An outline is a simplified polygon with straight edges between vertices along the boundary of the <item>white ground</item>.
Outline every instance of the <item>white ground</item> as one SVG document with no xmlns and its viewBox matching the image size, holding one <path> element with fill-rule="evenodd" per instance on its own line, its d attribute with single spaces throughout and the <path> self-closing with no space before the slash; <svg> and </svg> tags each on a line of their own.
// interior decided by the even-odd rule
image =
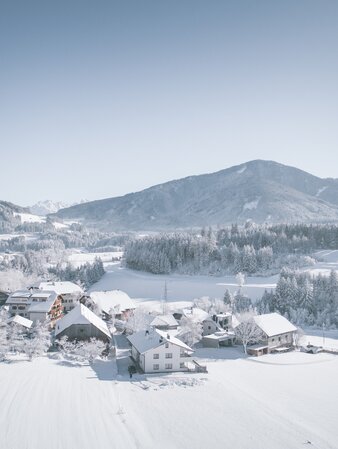
<svg viewBox="0 0 338 449">
<path fill-rule="evenodd" d="M 164 285 L 167 281 L 168 295 L 168 301 L 190 301 L 203 296 L 208 296 L 214 298 L 222 298 L 226 289 L 229 289 L 233 294 L 238 288 L 235 276 L 214 277 L 210 276 L 166 275 L 155 275 L 148 273 L 127 269 L 120 266 L 120 264 L 111 264 L 106 260 L 105 267 L 107 272 L 100 281 L 93 286 L 91 290 L 107 290 L 120 289 L 129 294 L 132 298 L 139 298 L 143 300 L 163 300 Z M 260 299 L 266 289 L 270 290 L 275 288 L 278 280 L 278 275 L 266 277 L 247 277 L 242 291 L 254 300 Z M 314 255 L 323 259 L 315 265 L 302 270 L 313 274 L 322 273 L 328 275 L 332 269 L 338 270 L 338 251 L 327 250 L 318 252 Z M 79 257 L 87 256 L 84 254 Z"/>
<path fill-rule="evenodd" d="M 96 258 L 100 258 L 104 264 L 104 265 L 111 264 L 113 258 L 121 258 L 124 252 L 120 251 L 108 252 L 98 253 L 86 253 L 79 251 L 75 252 L 68 257 L 68 260 L 74 267 L 78 267 L 86 263 L 93 263 Z"/>
<path fill-rule="evenodd" d="M 250 358 L 245 358 L 239 349 L 224 348 L 219 350 L 207 349 L 198 350 L 201 361 L 207 364 L 209 374 L 180 374 L 143 376 L 137 375 L 130 381 L 128 376 L 123 373 L 117 375 L 114 362 L 108 361 L 97 362 L 92 366 L 75 366 L 61 360 L 42 358 L 29 362 L 1 363 L 0 368 L 0 447 L 4 449 L 153 449 L 209 448 L 260 449 L 300 449 L 307 446 L 319 449 L 337 449 L 338 433 L 337 380 L 338 356 L 326 354 L 311 355 L 298 352 Z"/>
</svg>

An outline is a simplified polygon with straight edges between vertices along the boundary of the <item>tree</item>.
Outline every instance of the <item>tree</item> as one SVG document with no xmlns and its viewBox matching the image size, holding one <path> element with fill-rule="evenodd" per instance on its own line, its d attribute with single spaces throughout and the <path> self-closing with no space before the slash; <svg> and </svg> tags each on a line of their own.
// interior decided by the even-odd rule
<svg viewBox="0 0 338 449">
<path fill-rule="evenodd" d="M 243 345 L 244 352 L 247 354 L 247 345 L 252 344 L 259 342 L 263 338 L 263 334 L 260 328 L 256 324 L 254 320 L 254 314 L 246 312 L 236 316 L 239 322 L 240 323 L 236 326 L 235 331 L 236 337 L 240 340 Z"/>
<path fill-rule="evenodd" d="M 35 357 L 43 356 L 47 352 L 51 345 L 51 337 L 49 329 L 50 325 L 49 321 L 47 320 L 43 322 L 37 321 L 32 331 L 31 339 L 26 339 L 23 346 L 24 351 L 28 357 L 31 362 Z"/>
<path fill-rule="evenodd" d="M 181 329 L 179 333 L 179 337 L 189 346 L 191 347 L 202 339 L 203 329 L 202 323 L 200 323 L 195 317 L 189 316 L 183 316 L 180 323 L 181 325 Z"/>
<path fill-rule="evenodd" d="M 8 327 L 7 323 L 8 315 L 6 311 L 2 308 L 0 311 L 0 361 L 5 359 L 6 355 L 8 351 L 7 329 Z"/>
</svg>

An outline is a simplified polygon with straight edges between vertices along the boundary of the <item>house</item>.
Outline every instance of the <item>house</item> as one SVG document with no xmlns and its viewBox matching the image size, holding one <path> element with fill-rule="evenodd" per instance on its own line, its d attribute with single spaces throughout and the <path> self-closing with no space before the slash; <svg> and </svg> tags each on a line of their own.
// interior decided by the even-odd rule
<svg viewBox="0 0 338 449">
<path fill-rule="evenodd" d="M 254 322 L 261 331 L 263 336 L 260 342 L 256 345 L 248 346 L 247 351 L 248 354 L 257 356 L 275 351 L 281 351 L 289 349 L 293 347 L 295 343 L 295 339 L 297 331 L 296 327 L 284 317 L 277 313 L 271 313 L 267 314 L 259 315 L 253 317 Z"/>
<path fill-rule="evenodd" d="M 45 291 L 46 290 L 48 291 L 53 290 L 61 297 L 63 306 L 65 312 L 68 312 L 74 308 L 79 302 L 84 293 L 83 289 L 75 283 L 67 281 L 57 282 L 51 281 L 46 282 L 40 282 L 35 288 Z"/>
<path fill-rule="evenodd" d="M 188 346 L 176 337 L 158 329 L 151 331 L 141 331 L 133 334 L 127 337 L 131 345 L 131 357 L 144 373 L 187 371 L 189 370 L 189 363 L 194 363 L 191 356 L 194 351 Z"/>
<path fill-rule="evenodd" d="M 37 291 L 33 289 L 28 290 L 20 290 L 16 291 L 9 296 L 5 304 L 9 307 L 9 312 L 11 316 L 18 315 L 29 319 L 34 322 L 39 321 L 44 321 L 49 319 L 53 328 L 55 321 L 61 317 L 63 312 L 62 299 L 55 291 Z"/>
<path fill-rule="evenodd" d="M 111 341 L 111 334 L 106 323 L 83 304 L 79 304 L 67 314 L 56 322 L 54 334 L 56 338 L 60 339 L 61 337 L 66 336 L 70 339 L 85 340 L 92 338 L 96 338 L 106 342 Z"/>
<path fill-rule="evenodd" d="M 128 295 L 128 294 L 120 290 L 114 290 L 110 291 L 94 291 L 89 294 L 89 303 L 92 302 L 97 306 L 102 314 L 107 318 L 110 316 L 112 309 L 114 312 L 116 319 L 125 320 L 131 315 L 136 308 L 136 304 Z"/>
<path fill-rule="evenodd" d="M 160 330 L 175 330 L 178 328 L 179 324 L 173 315 L 167 314 L 169 315 L 159 315 L 154 318 L 150 324 L 150 326 Z"/>
</svg>

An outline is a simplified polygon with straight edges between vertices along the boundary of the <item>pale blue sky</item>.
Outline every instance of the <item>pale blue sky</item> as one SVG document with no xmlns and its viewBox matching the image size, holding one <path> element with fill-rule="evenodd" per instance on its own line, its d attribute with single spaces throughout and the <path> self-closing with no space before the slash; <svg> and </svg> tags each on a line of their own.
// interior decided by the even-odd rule
<svg viewBox="0 0 338 449">
<path fill-rule="evenodd" d="M 118 1 L 57 0 L 29 1 L 1 0 L 0 7 L 0 198 L 24 205 L 44 199 L 74 201 L 82 198 L 95 199 L 120 195 L 171 179 L 218 170 L 253 159 L 270 159 L 296 166 L 323 177 L 338 177 L 338 2 L 323 0 L 210 1 L 188 0 Z"/>
</svg>

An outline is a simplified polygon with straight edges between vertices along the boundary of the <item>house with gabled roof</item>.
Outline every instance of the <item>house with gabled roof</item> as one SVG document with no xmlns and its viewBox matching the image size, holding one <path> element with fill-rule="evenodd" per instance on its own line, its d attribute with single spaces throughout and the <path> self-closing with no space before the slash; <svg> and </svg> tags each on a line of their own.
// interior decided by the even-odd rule
<svg viewBox="0 0 338 449">
<path fill-rule="evenodd" d="M 195 363 L 192 359 L 193 349 L 184 343 L 178 338 L 166 331 L 155 329 L 152 331 L 141 331 L 133 334 L 127 337 L 131 346 L 131 357 L 140 369 L 145 373 L 185 371 L 189 371 L 189 363 Z"/>
<path fill-rule="evenodd" d="M 253 317 L 253 319 L 256 325 L 262 332 L 262 338 L 260 342 L 247 348 L 247 353 L 251 355 L 260 355 L 269 353 L 274 351 L 279 352 L 292 348 L 295 344 L 295 340 L 297 332 L 297 327 L 292 324 L 289 320 L 278 313 L 268 313 L 270 314 L 257 315 Z"/>
<path fill-rule="evenodd" d="M 59 339 L 65 336 L 72 340 L 86 340 L 92 338 L 96 338 L 106 342 L 110 341 L 112 337 L 106 323 L 83 304 L 79 304 L 62 318 L 56 322 L 54 334 L 55 338 Z"/>
</svg>

